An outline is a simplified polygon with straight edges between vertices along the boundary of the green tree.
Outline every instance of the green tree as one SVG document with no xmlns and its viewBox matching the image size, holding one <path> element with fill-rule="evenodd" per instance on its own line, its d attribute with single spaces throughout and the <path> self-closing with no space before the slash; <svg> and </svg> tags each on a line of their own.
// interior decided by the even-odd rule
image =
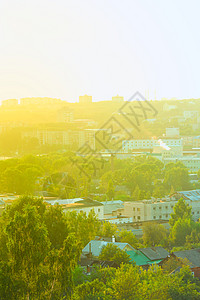
<svg viewBox="0 0 200 300">
<path fill-rule="evenodd" d="M 113 199 L 115 194 L 114 185 L 112 180 L 110 180 L 108 184 L 107 193 L 106 193 L 108 197 L 109 200 L 112 200 Z"/>
<path fill-rule="evenodd" d="M 171 240 L 174 245 L 179 246 L 183 246 L 186 242 L 186 237 L 191 234 L 192 230 L 192 223 L 191 219 L 187 218 L 182 218 L 184 219 L 179 218 L 175 223 L 173 227 L 171 228 L 170 233 Z"/>
<path fill-rule="evenodd" d="M 113 224 L 109 222 L 104 221 L 106 222 L 103 222 L 103 223 L 98 233 L 100 236 L 105 237 L 109 237 L 111 238 L 114 234 L 114 237 L 117 231 L 117 225 L 115 224 Z"/>
<path fill-rule="evenodd" d="M 104 260 L 113 261 L 119 264 L 124 263 L 129 263 L 130 261 L 130 256 L 124 251 L 119 248 L 115 245 L 115 244 L 109 243 L 107 245 L 103 247 L 99 256 L 100 261 L 101 260 Z"/>
<path fill-rule="evenodd" d="M 188 170 L 187 169 L 182 167 L 183 166 L 179 166 L 171 168 L 168 171 L 167 168 L 165 173 L 164 180 L 164 184 L 169 192 L 172 185 L 173 185 L 174 189 L 177 190 L 185 190 L 190 189 L 191 186 L 189 177 Z"/>
<path fill-rule="evenodd" d="M 81 244 L 76 239 L 72 228 L 66 225 L 64 213 L 56 207 L 48 211 L 49 208 L 43 203 L 42 199 L 27 197 L 23 197 L 7 208 L 1 223 L 0 242 L 0 299 L 58 299 L 65 294 L 68 298 L 72 291 L 73 283 L 73 271 L 79 258 L 81 249 Z M 5 290 L 5 282 L 8 284 Z"/>
<path fill-rule="evenodd" d="M 123 243 L 127 243 L 133 247 L 137 247 L 138 245 L 138 240 L 135 235 L 134 235 L 132 231 L 128 230 L 121 230 L 120 232 L 119 230 L 118 237 L 119 241 Z"/>
<path fill-rule="evenodd" d="M 169 221 L 170 226 L 173 227 L 176 221 L 178 221 L 180 219 L 190 219 L 192 218 L 191 211 L 191 207 L 186 204 L 185 200 L 181 199 L 179 199 L 179 200 L 175 205 L 173 211 L 173 212 Z"/>
<path fill-rule="evenodd" d="M 147 223 L 143 225 L 143 240 L 146 246 L 156 246 L 160 245 L 164 246 L 165 245 L 167 241 L 167 237 L 168 233 L 164 226 L 156 223 Z"/>
</svg>

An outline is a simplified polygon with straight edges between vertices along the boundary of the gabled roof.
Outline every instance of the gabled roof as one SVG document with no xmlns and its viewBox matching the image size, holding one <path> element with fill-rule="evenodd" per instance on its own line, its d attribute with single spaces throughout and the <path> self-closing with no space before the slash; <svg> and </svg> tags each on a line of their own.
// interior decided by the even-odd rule
<svg viewBox="0 0 200 300">
<path fill-rule="evenodd" d="M 130 251 L 127 251 L 127 253 L 130 257 L 132 262 L 133 261 L 137 264 L 135 265 L 141 266 L 150 265 L 154 263 L 158 263 L 162 260 L 157 260 L 153 261 L 149 260 L 140 250 L 135 251 L 134 250 Z"/>
<path fill-rule="evenodd" d="M 190 262 L 190 267 L 200 267 L 200 248 L 196 249 L 195 249 L 180 251 L 176 251 L 171 254 L 175 255 L 177 258 L 186 259 Z"/>
<path fill-rule="evenodd" d="M 140 249 L 139 249 L 148 259 L 152 261 L 155 260 L 161 260 L 165 258 L 169 255 L 169 252 L 162 247 L 160 246 L 156 247 L 151 247 Z"/>
<path fill-rule="evenodd" d="M 134 248 L 127 243 L 115 242 L 116 243 L 110 242 L 99 240 L 91 240 L 84 248 L 82 251 L 83 254 L 85 255 L 89 253 L 89 244 L 91 244 L 91 251 L 93 256 L 98 257 L 100 255 L 102 248 L 108 244 L 112 244 L 116 245 L 119 249 L 124 250 L 126 248 L 128 248 L 130 250 L 135 250 Z"/>
</svg>

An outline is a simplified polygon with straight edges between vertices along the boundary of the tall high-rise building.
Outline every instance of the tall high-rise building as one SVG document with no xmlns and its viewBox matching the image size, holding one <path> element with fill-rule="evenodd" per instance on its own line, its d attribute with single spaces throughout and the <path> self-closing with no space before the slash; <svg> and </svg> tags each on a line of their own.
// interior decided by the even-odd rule
<svg viewBox="0 0 200 300">
<path fill-rule="evenodd" d="M 124 97 L 118 95 L 113 97 L 112 98 L 112 102 L 120 103 L 124 101 Z"/>
</svg>

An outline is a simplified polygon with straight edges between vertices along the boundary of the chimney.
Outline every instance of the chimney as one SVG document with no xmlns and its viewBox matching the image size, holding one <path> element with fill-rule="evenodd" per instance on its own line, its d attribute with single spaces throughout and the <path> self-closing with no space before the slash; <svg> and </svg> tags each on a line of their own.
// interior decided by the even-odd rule
<svg viewBox="0 0 200 300">
<path fill-rule="evenodd" d="M 90 259 L 92 257 L 91 244 L 90 242 L 89 244 L 89 255 L 88 255 Z"/>
<path fill-rule="evenodd" d="M 112 235 L 112 243 L 115 243 L 115 237 L 116 236 Z"/>
</svg>

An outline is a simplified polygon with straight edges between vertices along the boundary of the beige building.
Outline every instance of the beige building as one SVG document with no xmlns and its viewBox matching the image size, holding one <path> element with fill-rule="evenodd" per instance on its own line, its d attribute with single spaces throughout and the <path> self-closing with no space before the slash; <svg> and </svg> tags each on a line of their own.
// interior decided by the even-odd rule
<svg viewBox="0 0 200 300">
<path fill-rule="evenodd" d="M 170 215 L 173 211 L 174 204 L 178 201 L 170 201 L 172 200 L 165 198 L 167 199 L 158 199 L 146 200 L 129 202 L 125 202 L 124 205 L 124 215 L 128 217 L 132 217 L 133 222 L 147 221 L 158 220 L 169 220 Z"/>
<path fill-rule="evenodd" d="M 171 214 L 175 205 L 178 201 L 178 199 L 183 198 L 186 202 L 186 203 L 192 207 L 192 212 L 193 218 L 196 222 L 200 217 L 200 190 L 193 190 L 189 191 L 183 191 L 174 193 L 171 197 L 161 198 L 163 199 L 158 199 L 152 198 L 151 200 L 147 200 L 128 202 L 124 202 L 124 215 L 128 217 L 132 217 L 133 222 L 152 221 L 157 220 L 169 220 Z"/>
</svg>

